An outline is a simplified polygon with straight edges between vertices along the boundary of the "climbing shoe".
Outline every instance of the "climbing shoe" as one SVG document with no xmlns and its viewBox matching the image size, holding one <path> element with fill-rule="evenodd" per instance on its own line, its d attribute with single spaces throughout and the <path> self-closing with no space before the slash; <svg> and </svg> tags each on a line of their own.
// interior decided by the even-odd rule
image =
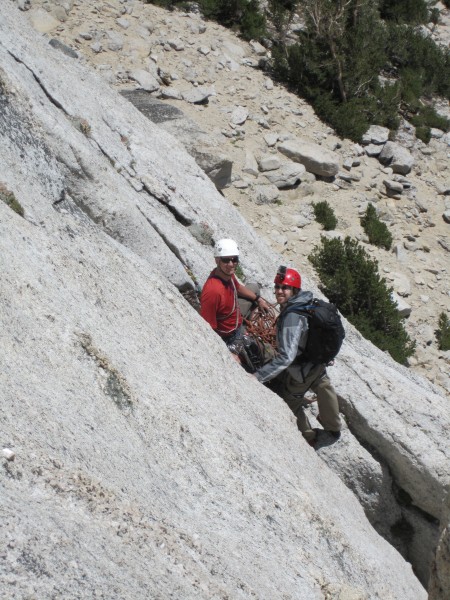
<svg viewBox="0 0 450 600">
<path fill-rule="evenodd" d="M 337 431 L 327 430 L 322 430 L 326 433 L 329 433 L 334 439 L 338 440 L 341 436 L 341 431 Z M 323 426 L 322 420 L 320 416 L 321 415 L 317 415 L 317 421 Z"/>
</svg>

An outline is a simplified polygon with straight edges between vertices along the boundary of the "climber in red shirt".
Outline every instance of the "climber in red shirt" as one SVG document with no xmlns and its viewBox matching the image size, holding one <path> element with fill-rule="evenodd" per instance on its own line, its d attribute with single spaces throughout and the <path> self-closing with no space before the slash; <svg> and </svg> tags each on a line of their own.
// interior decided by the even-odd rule
<svg viewBox="0 0 450 600">
<path fill-rule="evenodd" d="M 253 307 L 258 306 L 265 310 L 269 308 L 267 303 L 259 294 L 259 287 L 256 283 L 245 286 L 239 282 L 235 275 L 236 268 L 239 262 L 239 251 L 236 241 L 229 239 L 221 239 L 215 244 L 214 252 L 216 267 L 211 273 L 204 286 L 201 295 L 201 315 L 222 338 L 228 346 L 236 342 L 245 333 L 242 325 L 243 319 L 249 313 Z"/>
</svg>

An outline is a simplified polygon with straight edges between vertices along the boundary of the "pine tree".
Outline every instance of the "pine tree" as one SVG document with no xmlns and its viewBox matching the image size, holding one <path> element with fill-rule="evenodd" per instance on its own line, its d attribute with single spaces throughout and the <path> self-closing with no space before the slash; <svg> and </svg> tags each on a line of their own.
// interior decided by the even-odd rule
<svg viewBox="0 0 450 600">
<path fill-rule="evenodd" d="M 316 246 L 308 258 L 315 268 L 321 280 L 321 289 L 331 302 L 335 303 L 344 316 L 369 340 L 383 350 L 389 352 L 393 359 L 402 364 L 414 353 L 415 343 L 411 341 L 405 330 L 396 305 L 391 296 L 393 290 L 387 286 L 385 279 L 381 278 L 378 272 L 378 263 L 369 256 L 356 240 L 346 236 L 345 240 L 321 238 L 321 246 Z"/>
</svg>

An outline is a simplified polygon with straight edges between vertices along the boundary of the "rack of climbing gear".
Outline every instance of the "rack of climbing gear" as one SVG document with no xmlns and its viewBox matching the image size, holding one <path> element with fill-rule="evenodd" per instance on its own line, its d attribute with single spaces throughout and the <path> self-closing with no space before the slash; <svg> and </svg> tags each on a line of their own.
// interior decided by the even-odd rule
<svg viewBox="0 0 450 600">
<path fill-rule="evenodd" d="M 276 341 L 276 321 L 278 317 L 278 313 L 274 305 L 269 305 L 267 312 L 258 307 L 253 311 L 249 319 L 245 319 L 246 332 L 259 339 L 264 343 L 269 345 L 275 350 L 277 346 Z"/>
</svg>

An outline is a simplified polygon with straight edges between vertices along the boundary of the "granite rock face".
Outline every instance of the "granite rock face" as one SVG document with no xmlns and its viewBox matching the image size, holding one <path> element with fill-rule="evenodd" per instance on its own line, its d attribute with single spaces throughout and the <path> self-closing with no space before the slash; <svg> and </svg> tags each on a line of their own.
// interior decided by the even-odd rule
<svg viewBox="0 0 450 600">
<path fill-rule="evenodd" d="M 0 527 L 6 549 L 0 556 L 0 584 L 11 597 L 119 597 L 135 599 L 172 594 L 182 598 L 247 597 L 425 599 L 427 594 L 400 553 L 377 534 L 364 513 L 379 521 L 376 493 L 366 482 L 376 470 L 381 482 L 387 471 L 414 507 L 439 520 L 448 482 L 446 401 L 430 383 L 400 367 L 360 337 L 350 326 L 342 355 L 332 373 L 348 425 L 343 435 L 351 444 L 328 448 L 345 484 L 299 436 L 288 409 L 278 397 L 249 377 L 230 357 L 224 345 L 179 293 L 195 289 L 213 267 L 211 242 L 232 232 L 239 241 L 245 274 L 268 288 L 280 257 L 263 242 L 172 135 L 148 119 L 77 60 L 55 51 L 29 28 L 15 4 L 6 3 L 0 15 L 0 122 L 1 182 L 23 207 L 24 217 L 0 201 L 0 252 L 1 260 L 0 335 L 4 356 L 1 377 L 3 422 L 1 444 L 15 455 L 3 455 Z M 347 465 L 357 455 L 363 461 L 354 495 Z M 381 469 L 363 456 L 358 439 L 386 464 Z M 403 507 L 392 505 L 392 497 L 385 501 L 394 522 Z M 209 232 L 204 238 L 191 232 L 199 228 Z"/>
<path fill-rule="evenodd" d="M 450 588 L 450 492 L 443 506 L 441 521 L 441 527 L 439 539 L 436 552 L 436 556 L 432 566 L 429 590 L 429 596 L 430 600 L 445 600 L 448 596 L 448 591 Z"/>
<path fill-rule="evenodd" d="M 222 189 L 231 183 L 232 163 L 229 157 L 219 150 L 216 146 L 213 139 L 202 130 L 178 108 L 160 101 L 139 90 L 126 90 L 121 93 L 152 121 L 176 137 L 184 146 L 197 163 L 213 182 L 218 189 Z"/>
</svg>

